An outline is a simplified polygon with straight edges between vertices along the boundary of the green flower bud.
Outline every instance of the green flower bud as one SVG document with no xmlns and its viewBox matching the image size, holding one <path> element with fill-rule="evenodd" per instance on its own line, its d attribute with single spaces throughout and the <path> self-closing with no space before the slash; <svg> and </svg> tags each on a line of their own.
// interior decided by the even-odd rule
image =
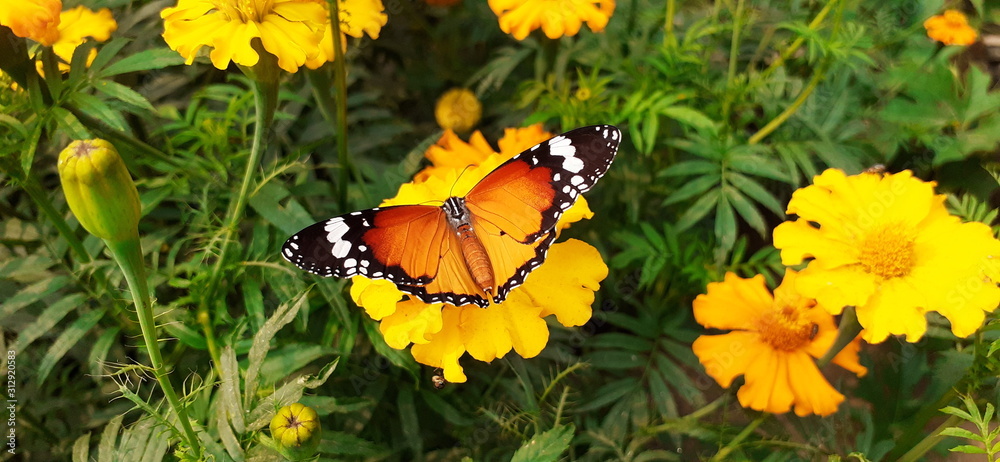
<svg viewBox="0 0 1000 462">
<path fill-rule="evenodd" d="M 271 435 L 278 447 L 278 451 L 289 460 L 301 460 L 309 458 L 315 455 L 321 438 L 321 428 L 316 411 L 299 403 L 294 403 L 279 409 L 270 423 Z"/>
<path fill-rule="evenodd" d="M 105 140 L 75 140 L 60 153 L 58 164 L 59 174 L 68 205 L 83 227 L 92 234 L 107 241 L 116 242 L 139 238 L 137 228 L 141 209 L 137 188 L 115 147 Z"/>
</svg>

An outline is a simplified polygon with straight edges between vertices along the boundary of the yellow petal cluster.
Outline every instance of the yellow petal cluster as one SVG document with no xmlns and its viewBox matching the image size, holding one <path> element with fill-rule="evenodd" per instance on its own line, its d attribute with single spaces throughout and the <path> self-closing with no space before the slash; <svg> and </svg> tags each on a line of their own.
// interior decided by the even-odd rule
<svg viewBox="0 0 1000 462">
<path fill-rule="evenodd" d="M 489 0 L 488 5 L 498 17 L 501 30 L 519 40 L 524 40 L 531 31 L 541 28 L 545 35 L 551 39 L 576 35 L 584 22 L 594 33 L 603 31 L 615 9 L 615 0 Z"/>
<path fill-rule="evenodd" d="M 795 265 L 809 259 L 808 267 L 800 273 L 796 287 L 805 296 L 815 299 L 833 314 L 838 314 L 846 306 L 855 306 L 865 341 L 874 343 L 881 342 L 891 335 L 905 335 L 907 341 L 916 342 L 927 330 L 926 313 L 936 311 L 948 319 L 955 336 L 966 337 L 979 329 L 987 313 L 995 310 L 1000 300 L 1000 292 L 995 281 L 1000 281 L 1000 244 L 988 226 L 977 222 L 965 223 L 948 213 L 944 204 L 945 196 L 934 194 L 935 183 L 920 181 L 908 171 L 892 174 L 866 173 L 850 176 L 837 169 L 829 169 L 814 178 L 814 184 L 795 191 L 786 211 L 799 217 L 795 220 L 783 223 L 774 230 L 774 246 L 780 250 L 784 265 Z"/>
<path fill-rule="evenodd" d="M 505 301 L 485 309 L 472 305 L 458 307 L 446 304 L 427 304 L 412 298 L 400 301 L 406 297 L 389 281 L 352 277 L 351 297 L 374 319 L 380 321 L 380 329 L 388 345 L 401 350 L 412 343 L 411 352 L 419 363 L 443 369 L 447 382 L 460 383 L 468 380 L 458 360 L 467 353 L 476 360 L 489 362 L 514 350 L 524 358 L 536 357 L 548 342 L 548 328 L 543 318 L 553 314 L 563 326 L 578 326 L 589 320 L 595 292 L 609 271 L 598 250 L 583 241 L 571 239 L 553 245 L 549 250 L 546 262 L 533 272 L 522 285 L 512 290 Z M 402 185 L 397 196 L 383 202 L 381 206 L 439 202 L 452 195 L 462 196 L 496 167 L 523 150 L 550 137 L 539 125 L 523 129 L 511 129 L 500 143 L 501 152 L 495 153 L 479 132 L 474 133 L 470 143 L 463 142 L 448 131 L 437 146 L 428 151 L 427 157 L 438 159 L 433 170 L 424 174 L 421 180 Z M 556 227 L 561 229 L 573 222 L 592 215 L 581 198 L 560 220 Z"/>
<path fill-rule="evenodd" d="M 62 8 L 62 2 L 58 0 L 8 0 L 1 3 L 0 10 L 0 25 L 7 26 L 19 37 L 28 38 L 47 46 L 52 45 L 59 37 L 60 12 Z"/>
<path fill-rule="evenodd" d="M 973 44 L 976 40 L 978 35 L 975 29 L 969 26 L 967 17 L 961 12 L 957 10 L 951 9 L 945 11 L 943 14 L 930 17 L 924 22 L 924 26 L 927 32 L 928 37 L 934 40 L 941 42 L 946 45 L 961 45 L 965 46 Z"/>
<path fill-rule="evenodd" d="M 342 51 L 346 51 L 346 36 L 361 38 L 365 33 L 373 39 L 377 39 L 382 27 L 388 22 L 388 17 L 384 12 L 384 6 L 381 0 L 338 0 L 339 16 L 340 20 Z M 333 36 L 329 21 L 326 21 L 319 47 L 319 53 L 309 59 L 305 65 L 311 69 L 315 69 L 327 62 L 333 61 L 335 57 L 333 46 Z M 328 4 L 325 0 L 318 0 L 325 8 Z"/>
<path fill-rule="evenodd" d="M 60 20 L 58 28 L 59 36 L 56 42 L 52 46 L 54 52 L 63 61 L 58 64 L 61 71 L 68 71 L 73 54 L 77 47 L 84 43 L 88 38 L 101 42 L 107 41 L 118 26 L 109 9 L 105 8 L 95 11 L 88 9 L 82 5 L 72 9 L 64 11 L 60 15 Z M 97 49 L 91 49 L 86 63 L 88 67 L 97 55 Z"/>
<path fill-rule="evenodd" d="M 178 0 L 177 6 L 163 9 L 161 16 L 164 20 L 164 39 L 171 48 L 180 53 L 190 65 L 203 47 L 211 47 L 210 58 L 216 68 L 226 69 L 231 61 L 244 66 L 254 66 L 260 58 L 258 52 L 252 45 L 252 41 L 259 40 L 263 50 L 277 57 L 279 68 L 294 73 L 310 58 L 315 57 L 319 52 L 319 43 L 324 29 L 329 22 L 325 2 L 292 0 Z"/>
<path fill-rule="evenodd" d="M 731 331 L 720 335 L 704 335 L 694 341 L 692 348 L 709 375 L 724 387 L 729 387 L 737 376 L 744 375 L 746 380 L 737 395 L 742 406 L 771 413 L 783 413 L 793 410 L 799 416 L 814 414 L 822 416 L 834 413 L 844 398 L 823 376 L 813 359 L 822 356 L 830 349 L 837 337 L 837 329 L 832 316 L 812 299 L 804 297 L 795 290 L 796 272 L 788 269 L 781 284 L 772 295 L 767 289 L 762 275 L 745 280 L 733 273 L 727 273 L 723 282 L 708 284 L 707 293 L 698 296 L 693 304 L 695 319 L 705 327 Z M 858 363 L 859 343 L 857 338 L 834 357 L 833 363 L 862 376 L 868 371 Z"/>
<path fill-rule="evenodd" d="M 315 410 L 300 403 L 293 404 L 280 408 L 271 421 L 269 426 L 272 437 L 278 445 L 278 449 L 288 460 L 305 460 L 310 457 L 314 457 L 321 438 L 322 431 L 318 415 Z"/>
<path fill-rule="evenodd" d="M 474 93 L 466 88 L 454 88 L 444 93 L 438 100 L 435 107 L 435 117 L 438 124 L 441 128 L 457 132 L 465 133 L 472 129 L 479 120 L 482 113 L 482 105 Z"/>
</svg>

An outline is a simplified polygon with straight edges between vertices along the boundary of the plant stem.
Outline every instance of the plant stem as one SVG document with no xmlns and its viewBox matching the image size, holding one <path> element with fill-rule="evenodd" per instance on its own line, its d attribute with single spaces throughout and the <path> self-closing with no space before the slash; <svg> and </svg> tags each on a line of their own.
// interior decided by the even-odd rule
<svg viewBox="0 0 1000 462">
<path fill-rule="evenodd" d="M 795 40 L 784 50 L 780 53 L 778 58 L 773 61 L 759 76 L 760 79 L 765 79 L 778 68 L 783 65 L 785 61 L 801 47 L 805 40 L 802 36 Z M 808 28 L 811 32 L 817 30 L 822 22 L 837 2 L 837 0 L 830 0 L 808 25 Z"/>
<path fill-rule="evenodd" d="M 664 28 L 664 46 L 674 46 L 678 43 L 674 32 L 674 20 L 676 8 L 676 0 L 667 0 L 666 4 L 666 8 Z"/>
<path fill-rule="evenodd" d="M 341 211 L 346 211 L 348 207 L 348 183 L 350 170 L 347 137 L 347 111 L 346 66 L 344 52 L 344 46 L 339 13 L 339 0 L 328 0 L 332 33 L 334 53 L 334 77 L 337 94 L 336 102 L 337 148 L 340 167 L 338 189 L 338 204 Z"/>
<path fill-rule="evenodd" d="M 824 356 L 818 360 L 817 366 L 821 368 L 825 366 L 845 347 L 852 342 L 861 331 L 862 327 L 858 321 L 855 307 L 849 305 L 843 311 L 838 330 L 838 336 L 834 343 Z"/>
<path fill-rule="evenodd" d="M 825 76 L 825 73 L 828 66 L 825 62 L 815 73 L 806 87 L 800 93 L 792 103 L 784 111 L 755 133 L 748 139 L 748 144 L 752 145 L 757 143 L 773 132 L 791 117 L 801 107 Z"/>
<path fill-rule="evenodd" d="M 123 272 L 135 303 L 137 316 L 155 377 L 163 391 L 168 404 L 175 413 L 182 428 L 187 444 L 199 459 L 202 449 L 183 405 L 180 401 L 171 383 L 161 355 L 143 261 L 140 241 L 137 234 L 134 238 L 119 242 L 105 241 Z"/>
<path fill-rule="evenodd" d="M 715 461 L 727 460 L 728 455 L 762 423 L 771 415 L 764 413 L 748 425 L 710 460 Z"/>
<path fill-rule="evenodd" d="M 957 416 L 950 416 L 950 417 L 915 445 L 908 451 L 896 460 L 900 462 L 909 462 L 921 460 L 924 455 L 945 437 L 939 434 L 945 429 L 956 425 L 962 420 Z M 986 460 L 993 460 L 989 458 Z"/>
<path fill-rule="evenodd" d="M 726 86 L 726 95 L 723 102 L 722 115 L 722 120 L 725 121 L 729 119 L 731 105 L 733 98 L 732 92 L 735 78 L 739 51 L 740 36 L 742 27 L 742 19 L 744 14 L 745 0 L 738 0 L 736 10 L 734 14 L 734 21 L 727 75 Z"/>
<path fill-rule="evenodd" d="M 250 155 L 247 162 L 241 186 L 235 201 L 228 214 L 224 223 L 220 252 L 210 275 L 206 293 L 202 297 L 196 318 L 202 326 L 209 352 L 215 364 L 219 364 L 220 354 L 214 335 L 208 306 L 215 296 L 239 221 L 243 218 L 252 182 L 264 150 L 264 139 L 269 129 L 277 103 L 278 82 L 262 82 L 255 80 L 253 88 L 256 112 L 254 131 Z"/>
</svg>

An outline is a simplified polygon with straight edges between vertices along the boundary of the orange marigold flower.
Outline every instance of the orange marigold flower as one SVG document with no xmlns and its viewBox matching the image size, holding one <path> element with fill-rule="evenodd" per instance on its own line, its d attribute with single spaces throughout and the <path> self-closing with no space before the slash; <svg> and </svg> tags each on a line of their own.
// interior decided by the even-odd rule
<svg viewBox="0 0 1000 462">
<path fill-rule="evenodd" d="M 744 407 L 771 413 L 785 413 L 793 408 L 798 416 L 813 414 L 824 416 L 834 413 L 844 398 L 823 376 L 813 360 L 826 354 L 836 339 L 838 330 L 830 313 L 816 305 L 816 301 L 802 296 L 794 290 L 797 272 L 787 269 L 783 282 L 772 294 L 767 290 L 763 276 L 745 279 L 728 272 L 723 282 L 709 283 L 706 294 L 698 296 L 693 304 L 695 319 L 705 327 L 732 331 L 722 335 L 703 335 L 694 341 L 692 348 L 709 375 L 724 387 L 729 387 L 737 376 L 744 375 L 746 380 L 736 396 Z M 833 358 L 834 363 L 861 376 L 868 370 L 858 363 L 859 342 L 857 338 Z"/>
<path fill-rule="evenodd" d="M 935 183 L 920 181 L 907 170 L 896 174 L 865 173 L 849 176 L 837 169 L 829 169 L 814 178 L 814 184 L 795 191 L 786 212 L 797 215 L 797 220 L 783 223 L 774 229 L 774 244 L 786 265 L 797 265 L 810 258 L 808 266 L 798 277 L 797 288 L 805 296 L 815 299 L 833 314 L 839 314 L 844 306 L 855 306 L 865 341 L 879 343 L 891 335 L 904 335 L 910 343 L 919 340 L 927 330 L 926 313 L 936 310 L 951 322 L 952 332 L 959 337 L 969 336 L 983 324 L 986 312 L 993 312 L 1000 302 L 1000 265 L 1000 243 L 986 224 L 976 222 L 964 223 L 945 209 L 945 196 L 934 194 Z"/>
<path fill-rule="evenodd" d="M 17 36 L 31 39 L 47 46 L 52 45 L 59 37 L 58 27 L 60 22 L 60 13 L 63 3 L 59 0 L 24 0 L 22 1 L 4 1 L 0 7 L 0 25 L 9 27 Z"/>
<path fill-rule="evenodd" d="M 924 24 L 928 37 L 932 39 L 943 43 L 946 45 L 961 45 L 965 46 L 970 45 L 976 41 L 978 35 L 975 29 L 969 26 L 967 18 L 962 12 L 950 8 L 941 15 L 937 15 L 927 19 Z"/>
<path fill-rule="evenodd" d="M 525 39 L 531 31 L 541 28 L 547 37 L 551 39 L 576 35 L 584 22 L 594 33 L 603 31 L 615 9 L 615 0 L 489 0 L 488 4 L 498 17 L 501 30 L 519 40 Z"/>
</svg>

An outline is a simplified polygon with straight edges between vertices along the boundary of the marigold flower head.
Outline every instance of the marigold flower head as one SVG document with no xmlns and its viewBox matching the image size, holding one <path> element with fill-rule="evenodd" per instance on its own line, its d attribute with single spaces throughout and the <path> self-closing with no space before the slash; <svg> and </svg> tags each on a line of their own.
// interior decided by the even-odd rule
<svg viewBox="0 0 1000 462">
<path fill-rule="evenodd" d="M 319 54 L 319 44 L 324 27 L 330 22 L 323 2 L 292 0 L 178 0 L 177 6 L 164 9 L 161 13 L 164 23 L 163 37 L 169 46 L 183 56 L 188 64 L 192 64 L 202 46 L 213 48 L 209 55 L 213 64 L 220 69 L 226 69 L 231 61 L 244 66 L 255 66 L 261 57 L 251 44 L 254 39 L 259 39 L 264 50 L 277 57 L 279 67 L 285 71 L 293 73 L 309 59 Z"/>
<path fill-rule="evenodd" d="M 435 117 L 439 126 L 444 129 L 464 133 L 472 129 L 479 120 L 482 113 L 482 105 L 474 93 L 464 88 L 454 88 L 444 93 L 438 100 L 435 107 Z"/>
<path fill-rule="evenodd" d="M 962 12 L 952 9 L 948 9 L 943 14 L 933 16 L 927 19 L 924 24 L 928 37 L 932 39 L 943 43 L 946 45 L 961 45 L 965 46 L 973 44 L 976 40 L 978 35 L 975 29 L 969 26 L 967 18 Z"/>
<path fill-rule="evenodd" d="M 384 11 L 384 6 L 381 0 L 338 0 L 342 49 L 346 52 L 346 36 L 360 38 L 367 34 L 373 39 L 378 39 L 381 28 L 387 23 L 388 18 Z M 335 57 L 333 46 L 333 36 L 329 21 L 327 21 L 323 31 L 318 54 L 312 57 L 305 64 L 311 69 L 315 69 L 327 62 L 333 61 Z M 326 7 L 328 7 L 326 0 L 316 0 Z"/>
<path fill-rule="evenodd" d="M 811 259 L 798 278 L 797 287 L 805 296 L 815 299 L 833 314 L 839 313 L 844 306 L 855 306 L 865 341 L 879 343 L 891 335 L 906 335 L 907 341 L 918 341 L 927 330 L 926 312 L 936 311 L 949 320 L 955 336 L 966 337 L 978 329 L 988 312 L 995 310 L 1000 300 L 998 258 L 1000 254 L 1000 244 L 988 226 L 976 222 L 964 223 L 948 213 L 944 205 L 945 196 L 933 194 L 935 183 L 920 181 L 907 171 L 894 174 L 864 173 L 850 177 L 838 169 L 829 169 L 814 178 L 814 184 L 795 191 L 786 212 L 798 215 L 796 220 L 783 223 L 774 230 L 774 246 L 781 250 L 783 264 L 795 265 Z"/>
<path fill-rule="evenodd" d="M 707 294 L 699 295 L 693 303 L 695 319 L 705 327 L 732 331 L 722 335 L 703 335 L 694 341 L 692 348 L 709 375 L 724 387 L 729 387 L 737 376 L 745 375 L 745 383 L 736 395 L 744 407 L 771 413 L 785 413 L 793 408 L 798 416 L 813 414 L 824 416 L 834 413 L 844 398 L 822 375 L 814 360 L 826 354 L 836 339 L 838 331 L 830 314 L 816 305 L 816 301 L 802 296 L 795 291 L 796 272 L 788 269 L 782 282 L 772 295 L 767 289 L 762 275 L 747 279 L 741 278 L 733 273 L 727 273 L 723 282 L 708 284 Z M 859 340 L 855 339 L 833 358 L 834 363 L 861 376 L 868 370 L 858 363 Z"/>
<path fill-rule="evenodd" d="M 541 353 L 548 340 L 548 329 L 544 318 L 553 313 L 563 326 L 578 326 L 589 320 L 595 292 L 609 271 L 600 254 L 594 247 L 581 241 L 571 239 L 551 246 L 545 263 L 533 272 L 522 285 L 512 290 L 505 301 L 485 309 L 472 305 L 426 304 L 412 297 L 403 301 L 404 295 L 389 281 L 368 279 L 360 276 L 352 278 L 351 297 L 374 319 L 380 321 L 380 329 L 390 347 L 402 349 L 413 343 L 411 351 L 418 362 L 443 369 L 445 380 L 454 383 L 466 382 L 466 377 L 458 360 L 467 352 L 476 360 L 489 362 L 513 350 L 526 359 Z M 518 152 L 550 137 L 538 127 L 512 130 L 500 144 L 502 152 L 495 154 L 479 133 L 473 135 L 472 144 L 466 144 L 447 131 L 441 141 L 456 148 L 464 160 L 453 166 L 445 166 L 450 156 L 442 155 L 442 164 L 421 180 L 402 185 L 396 197 L 384 201 L 381 206 L 439 202 L 453 195 L 462 196 L 499 165 L 517 153 L 506 151 L 517 147 Z M 561 230 L 573 222 L 593 215 L 580 197 L 576 204 L 564 214 L 556 227 Z M 526 144 L 527 140 L 540 135 L 542 139 Z M 446 154 L 448 150 L 443 148 L 438 154 Z"/>
<path fill-rule="evenodd" d="M 0 9 L 0 25 L 7 26 L 19 37 L 28 38 L 47 46 L 52 45 L 59 37 L 60 12 L 62 8 L 62 0 L 24 0 L 22 1 L 4 1 Z"/>
<path fill-rule="evenodd" d="M 547 37 L 551 39 L 576 35 L 584 22 L 594 33 L 603 31 L 615 9 L 615 0 L 489 0 L 488 4 L 498 17 L 501 30 L 519 40 L 525 39 L 531 31 L 541 28 Z"/>
<path fill-rule="evenodd" d="M 105 8 L 95 11 L 88 9 L 82 5 L 72 9 L 64 11 L 60 14 L 60 20 L 58 28 L 59 35 L 57 41 L 52 44 L 53 51 L 63 61 L 58 64 L 61 71 L 68 71 L 73 54 L 77 47 L 84 43 L 88 38 L 101 42 L 107 41 L 118 26 L 109 9 Z M 87 67 L 96 58 L 97 50 L 92 48 L 87 59 Z M 39 69 L 42 63 L 38 63 Z"/>
</svg>

